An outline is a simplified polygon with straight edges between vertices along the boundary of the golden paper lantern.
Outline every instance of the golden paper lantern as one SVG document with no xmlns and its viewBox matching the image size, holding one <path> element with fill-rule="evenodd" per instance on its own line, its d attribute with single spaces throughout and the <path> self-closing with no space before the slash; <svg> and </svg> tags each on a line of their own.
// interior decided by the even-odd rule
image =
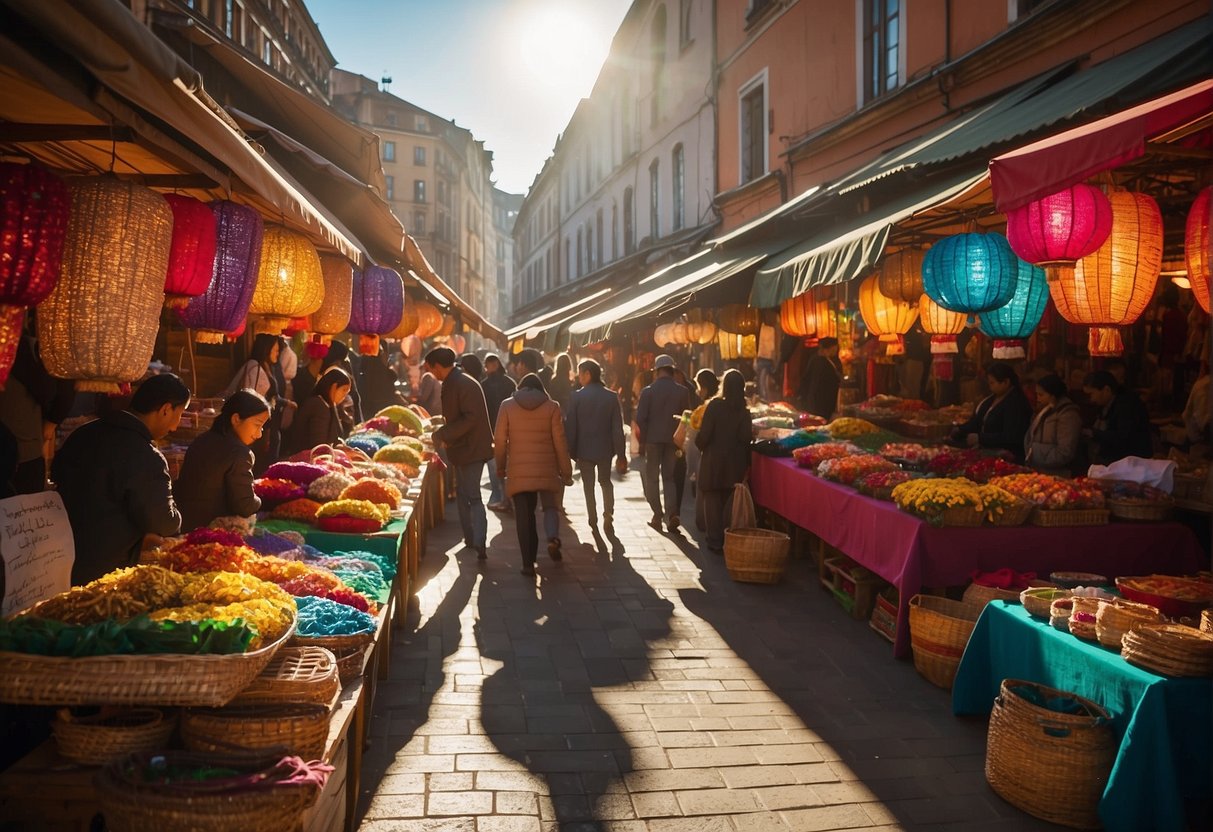
<svg viewBox="0 0 1213 832">
<path fill-rule="evenodd" d="M 420 301 L 415 305 L 419 323 L 415 333 L 419 338 L 426 339 L 438 334 L 444 323 L 442 313 L 431 303 L 424 301 Z M 517 339 L 525 346 L 522 339 Z M 516 351 L 521 351 L 521 347 Z"/>
<path fill-rule="evenodd" d="M 433 337 L 447 338 L 453 334 L 456 323 L 453 315 L 443 315 L 440 327 Z"/>
<path fill-rule="evenodd" d="M 1158 204 L 1148 195 L 1126 191 L 1115 191 L 1109 195 L 1113 216 L 1113 228 L 1104 244 L 1092 254 L 1080 259 L 1072 269 L 1062 267 L 1050 274 L 1049 290 L 1058 311 L 1068 322 L 1091 326 L 1089 349 L 1092 355 L 1119 355 L 1124 351 L 1118 327 L 1135 322 L 1151 300 L 1162 265 L 1162 221 Z"/>
<path fill-rule="evenodd" d="M 757 335 L 761 325 L 761 311 L 743 304 L 728 304 L 721 310 L 718 321 L 720 330 L 745 335 Z"/>
<path fill-rule="evenodd" d="M 659 347 L 663 347 L 673 343 L 671 338 L 673 325 L 669 323 L 657 325 L 654 331 L 654 335 L 653 339 L 655 344 Z"/>
<path fill-rule="evenodd" d="M 881 293 L 894 300 L 900 300 L 910 303 L 917 303 L 919 298 L 923 293 L 922 265 L 924 257 L 924 250 L 913 247 L 908 247 L 887 254 L 882 262 L 878 276 L 878 283 Z"/>
<path fill-rule="evenodd" d="M 324 291 L 323 301 L 312 317 L 311 323 L 313 331 L 331 335 L 344 331 L 349 323 L 351 311 L 352 299 L 353 268 L 349 261 L 342 257 L 334 255 L 320 255 L 320 265 Z"/>
<path fill-rule="evenodd" d="M 689 344 L 706 345 L 713 342 L 716 338 L 717 328 L 713 322 L 700 320 L 689 322 L 687 326 L 687 335 Z"/>
<path fill-rule="evenodd" d="M 264 316 L 259 330 L 280 334 L 292 318 L 310 315 L 319 310 L 324 298 L 324 284 L 319 257 L 314 246 L 303 235 L 280 226 L 266 227 L 263 237 L 258 279 L 249 311 L 251 315 Z"/>
<path fill-rule="evenodd" d="M 746 335 L 720 330 L 717 336 L 718 343 L 722 360 L 737 360 L 741 359 L 752 360 L 757 356 L 757 335 L 753 334 Z"/>
<path fill-rule="evenodd" d="M 393 330 L 385 335 L 384 337 L 391 339 L 402 339 L 414 334 L 417 330 L 420 323 L 416 303 L 412 302 L 406 296 L 404 309 L 400 324 Z"/>
<path fill-rule="evenodd" d="M 957 335 L 963 331 L 966 325 L 967 317 L 964 313 L 948 310 L 936 303 L 924 292 L 919 298 L 918 305 L 919 317 L 924 331 L 930 336 L 930 351 L 934 354 L 953 354 L 958 353 Z"/>
<path fill-rule="evenodd" d="M 141 185 L 107 176 L 79 181 L 71 186 L 71 212 L 64 245 L 60 282 L 38 308 L 37 321 L 43 361 L 51 375 L 74 380 L 79 391 L 117 393 L 121 385 L 141 378 L 147 371 L 157 333 L 172 240 L 173 214 L 163 196 Z"/>
<path fill-rule="evenodd" d="M 891 299 L 880 292 L 877 274 L 873 274 L 863 281 L 860 288 L 859 299 L 860 312 L 869 332 L 888 345 L 887 355 L 904 355 L 904 335 L 912 327 L 918 316 L 918 308 L 904 301 Z"/>
<path fill-rule="evenodd" d="M 688 325 L 685 320 L 680 320 L 672 323 L 670 334 L 671 342 L 676 345 L 684 345 L 689 344 Z"/>
<path fill-rule="evenodd" d="M 1200 306 L 1206 313 L 1210 312 L 1210 291 L 1211 269 L 1210 262 L 1213 257 L 1211 250 L 1213 246 L 1209 231 L 1211 202 L 1213 202 L 1213 186 L 1202 188 L 1192 205 L 1186 221 L 1185 234 L 1185 260 L 1190 284 L 1195 298 Z"/>
<path fill-rule="evenodd" d="M 817 335 L 817 302 L 812 291 L 784 300 L 781 304 L 779 312 L 780 320 L 780 326 L 787 335 L 804 338 Z"/>
</svg>

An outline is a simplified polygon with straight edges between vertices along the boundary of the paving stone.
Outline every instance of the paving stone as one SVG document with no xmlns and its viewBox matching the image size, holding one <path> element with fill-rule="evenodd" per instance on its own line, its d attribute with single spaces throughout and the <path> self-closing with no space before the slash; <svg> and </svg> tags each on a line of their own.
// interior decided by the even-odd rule
<svg viewBox="0 0 1213 832">
<path fill-rule="evenodd" d="M 452 815 L 471 815 L 488 814 L 493 812 L 493 793 L 480 791 L 463 791 L 459 792 L 431 792 L 428 797 L 426 807 L 427 814 L 431 816 Z"/>
</svg>

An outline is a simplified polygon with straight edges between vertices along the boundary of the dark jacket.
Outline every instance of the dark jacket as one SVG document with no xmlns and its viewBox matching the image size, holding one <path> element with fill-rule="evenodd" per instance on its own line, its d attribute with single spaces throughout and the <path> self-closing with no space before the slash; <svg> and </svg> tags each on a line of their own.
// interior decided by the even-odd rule
<svg viewBox="0 0 1213 832">
<path fill-rule="evenodd" d="M 1026 396 L 1019 387 L 1013 387 L 1001 401 L 996 402 L 994 396 L 989 396 L 979 404 L 973 417 L 956 429 L 961 437 L 977 433 L 979 447 L 996 450 L 1005 450 L 1012 454 L 1017 461 L 1022 462 L 1024 455 L 1024 438 L 1032 422 L 1032 407 Z"/>
<path fill-rule="evenodd" d="M 704 413 L 700 428 L 695 438 L 696 447 L 702 452 L 696 487 L 706 490 L 728 490 L 742 480 L 750 465 L 751 457 L 749 448 L 752 438 L 751 416 L 747 408 L 734 409 L 721 398 L 709 400 Z"/>
<path fill-rule="evenodd" d="M 290 455 L 313 448 L 318 445 L 335 443 L 344 434 L 343 423 L 338 410 L 322 396 L 312 395 L 300 405 L 289 432 L 286 455 Z"/>
<path fill-rule="evenodd" d="M 605 388 L 601 383 L 592 383 L 572 393 L 564 418 L 564 426 L 571 458 L 578 460 L 588 460 L 596 462 L 608 462 L 614 457 L 626 458 L 626 449 L 623 431 L 622 413 L 618 394 Z"/>
<path fill-rule="evenodd" d="M 292 393 L 294 400 L 298 405 L 302 405 L 311 395 L 318 380 L 317 376 L 313 376 L 309 368 L 306 364 L 301 363 L 292 382 Z"/>
<path fill-rule="evenodd" d="M 1148 412 L 1143 402 L 1131 391 L 1121 390 L 1103 410 L 1094 425 L 1093 435 L 1098 445 L 1095 462 L 1105 466 L 1127 456 L 1152 457 L 1153 449 Z"/>
<path fill-rule="evenodd" d="M 182 517 L 182 531 L 190 531 L 207 525 L 217 517 L 228 516 L 246 517 L 255 514 L 261 506 L 261 500 L 253 492 L 253 451 L 233 435 L 210 430 L 198 437 L 190 446 L 186 454 L 174 491 Z"/>
<path fill-rule="evenodd" d="M 448 458 L 453 465 L 461 465 L 493 459 L 493 430 L 489 423 L 487 405 L 480 383 L 455 366 L 442 382 L 442 413 L 445 424 L 434 433 L 434 437 L 446 445 Z"/>
<path fill-rule="evenodd" d="M 358 376 L 356 380 L 364 415 L 367 419 L 387 406 L 403 404 L 403 400 L 397 393 L 396 386 L 398 379 L 395 373 L 380 356 L 367 356 L 359 362 Z"/>
<path fill-rule="evenodd" d="M 841 379 L 841 372 L 836 364 L 824 355 L 817 354 L 810 359 L 803 374 L 800 391 L 804 406 L 807 412 L 827 419 L 831 417 L 837 408 L 838 392 Z"/>
<path fill-rule="evenodd" d="M 690 409 L 691 400 L 689 391 L 671 376 L 660 376 L 641 391 L 637 407 L 635 420 L 639 430 L 639 439 L 642 444 L 672 443 L 674 434 L 678 424 L 676 417 L 680 417 L 685 410 Z"/>
<path fill-rule="evenodd" d="M 494 435 L 495 465 L 499 475 L 504 476 L 507 495 L 511 497 L 519 493 L 534 491 L 556 491 L 572 477 L 572 468 L 559 405 L 540 390 L 520 389 L 502 405 Z"/>
<path fill-rule="evenodd" d="M 503 369 L 489 374 L 481 384 L 486 401 L 490 425 L 495 426 L 500 408 L 502 403 L 512 395 L 516 389 L 516 384 Z"/>
<path fill-rule="evenodd" d="M 561 407 L 562 411 L 567 409 L 570 398 L 573 392 L 573 387 L 572 383 L 567 376 L 561 377 L 553 372 L 552 376 L 550 380 L 545 381 L 545 387 L 550 397 Z"/>
<path fill-rule="evenodd" d="M 135 564 L 145 534 L 169 536 L 180 532 L 181 516 L 174 501 L 167 462 L 153 444 L 149 429 L 134 415 L 123 410 L 82 426 L 70 435 L 54 459 L 51 473 L 68 512 L 76 547 L 72 576 L 73 585 L 84 584 L 114 569 Z"/>
</svg>

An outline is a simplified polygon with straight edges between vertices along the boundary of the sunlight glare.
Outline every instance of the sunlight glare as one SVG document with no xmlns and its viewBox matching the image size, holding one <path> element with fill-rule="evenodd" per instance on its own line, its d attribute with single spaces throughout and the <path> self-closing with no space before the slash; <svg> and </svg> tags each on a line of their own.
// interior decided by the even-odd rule
<svg viewBox="0 0 1213 832">
<path fill-rule="evenodd" d="M 605 57 L 606 44 L 597 42 L 592 33 L 588 21 L 572 10 L 548 4 L 531 6 L 518 20 L 516 41 L 520 59 L 532 81 L 545 87 L 574 91 L 583 96 L 588 95 Z"/>
</svg>

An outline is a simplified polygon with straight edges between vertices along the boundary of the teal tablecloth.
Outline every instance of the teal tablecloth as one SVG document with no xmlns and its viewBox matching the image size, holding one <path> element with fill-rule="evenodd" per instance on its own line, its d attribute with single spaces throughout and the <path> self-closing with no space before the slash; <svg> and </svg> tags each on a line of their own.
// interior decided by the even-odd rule
<svg viewBox="0 0 1213 832">
<path fill-rule="evenodd" d="M 999 601 L 988 604 L 976 626 L 960 664 L 953 690 L 954 714 L 989 714 L 1003 678 L 1019 678 L 1077 694 L 1101 704 L 1113 717 L 1113 729 L 1120 743 L 1112 773 L 1098 808 L 1102 822 L 1109 832 L 1133 832 L 1196 829 L 1207 820 L 1213 796 L 1213 679 L 1166 678 L 1129 664 L 1115 651 L 1056 630 L 1041 619 L 1032 618 L 1020 605 Z"/>
<path fill-rule="evenodd" d="M 327 554 L 349 551 L 367 551 L 382 555 L 398 558 L 402 540 L 408 526 L 409 516 L 402 518 L 394 519 L 380 531 L 372 534 L 352 534 L 325 532 L 295 521 L 282 520 L 271 518 L 258 521 L 257 527 L 272 532 L 286 530 L 293 530 L 302 532 L 308 544 Z"/>
</svg>

